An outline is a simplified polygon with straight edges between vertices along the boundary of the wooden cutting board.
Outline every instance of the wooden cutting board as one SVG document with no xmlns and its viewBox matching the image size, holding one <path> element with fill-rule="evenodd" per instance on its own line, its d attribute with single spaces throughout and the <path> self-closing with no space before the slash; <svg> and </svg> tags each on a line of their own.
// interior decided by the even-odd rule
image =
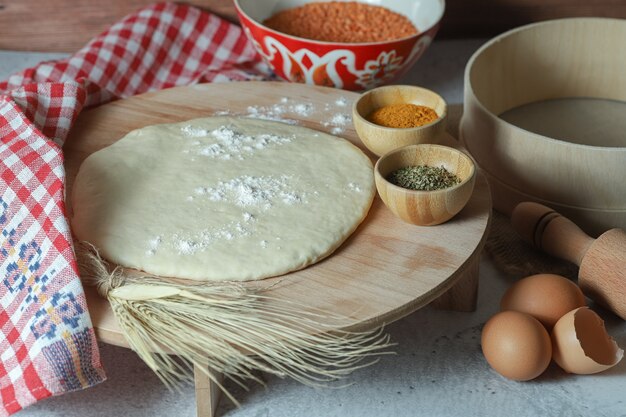
<svg viewBox="0 0 626 417">
<path fill-rule="evenodd" d="M 438 299 L 439 305 L 464 310 L 473 310 L 475 301 L 478 275 L 478 264 L 490 221 L 491 201 L 488 185 L 484 177 L 479 173 L 473 195 L 467 206 L 452 220 L 440 226 L 422 227 L 407 224 L 393 216 L 377 196 L 366 219 L 355 232 L 333 255 L 318 263 L 296 272 L 262 281 L 274 285 L 270 291 L 272 296 L 335 313 L 345 317 L 344 328 L 367 329 L 396 320 Z M 121 100 L 82 113 L 73 128 L 64 148 L 66 161 L 68 208 L 71 212 L 71 190 L 79 166 L 88 155 L 113 143 L 130 131 L 144 126 L 210 116 L 217 112 L 245 115 L 255 111 L 260 114 L 285 110 L 280 117 L 297 121 L 300 125 L 328 132 L 334 127 L 344 129 L 339 135 L 358 146 L 374 159 L 374 155 L 364 149 L 350 123 L 343 126 L 332 126 L 333 117 L 338 114 L 351 114 L 352 104 L 357 94 L 335 89 L 277 82 L 241 82 L 224 84 L 208 84 L 170 89 Z M 87 288 L 89 309 L 99 340 L 122 346 L 128 346 L 105 299 L 99 297 L 93 289 Z M 455 146 L 456 140 L 446 138 L 450 145 Z"/>
</svg>

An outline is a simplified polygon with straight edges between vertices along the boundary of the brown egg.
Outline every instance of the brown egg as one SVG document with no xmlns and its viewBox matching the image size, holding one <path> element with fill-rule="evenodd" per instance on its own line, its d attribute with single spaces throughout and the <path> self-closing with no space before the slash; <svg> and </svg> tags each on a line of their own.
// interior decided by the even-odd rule
<svg viewBox="0 0 626 417">
<path fill-rule="evenodd" d="M 553 357 L 556 363 L 567 372 L 578 374 L 591 374 L 601 372 L 614 366 L 622 359 L 624 352 L 606 332 L 603 320 L 594 312 L 586 307 L 582 307 L 572 311 L 563 316 L 556 324 L 552 330 L 553 352 Z"/>
<path fill-rule="evenodd" d="M 521 312 L 531 315 L 541 322 L 549 331 L 561 317 L 570 311 L 586 305 L 583 293 L 576 284 L 564 277 L 553 274 L 536 274 L 520 280 L 508 288 L 501 301 L 501 310 L 512 310 Z"/>
<path fill-rule="evenodd" d="M 482 332 L 481 343 L 484 356 L 492 368 L 505 377 L 515 380 L 524 381 L 532 379 L 540 375 L 549 365 L 552 354 L 552 349 L 550 337 L 542 324 L 530 315 L 514 311 L 504 311 L 493 316 L 485 325 Z"/>
</svg>

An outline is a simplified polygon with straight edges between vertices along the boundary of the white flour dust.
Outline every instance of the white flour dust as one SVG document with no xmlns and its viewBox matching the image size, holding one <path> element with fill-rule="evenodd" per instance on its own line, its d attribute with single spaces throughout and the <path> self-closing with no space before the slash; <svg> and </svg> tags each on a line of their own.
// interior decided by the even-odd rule
<svg viewBox="0 0 626 417">
<path fill-rule="evenodd" d="M 148 249 L 146 252 L 147 255 L 154 255 L 156 252 L 162 241 L 162 237 L 160 236 L 156 236 L 156 237 L 148 241 Z"/>
<path fill-rule="evenodd" d="M 352 191 L 357 192 L 362 192 L 362 190 L 359 185 L 353 182 L 351 182 L 348 184 L 348 188 Z"/>
<path fill-rule="evenodd" d="M 328 121 L 321 124 L 326 127 L 332 126 L 330 133 L 336 135 L 343 133 L 345 126 L 351 123 L 352 119 L 349 114 L 341 113 L 337 113 Z"/>
<path fill-rule="evenodd" d="M 335 104 L 340 107 L 344 107 L 347 106 L 348 102 L 346 98 L 345 97 L 341 97 L 335 101 Z"/>
<path fill-rule="evenodd" d="M 198 140 L 191 142 L 191 149 L 182 151 L 186 153 L 192 152 L 198 155 L 225 160 L 233 159 L 243 160 L 246 154 L 251 154 L 257 151 L 264 149 L 269 146 L 282 145 L 290 142 L 294 138 L 269 134 L 261 134 L 252 136 L 240 133 L 227 126 L 222 126 L 217 129 L 210 131 L 188 125 L 180 129 L 185 136 L 196 138 L 207 137 L 216 140 L 208 144 Z"/>
<path fill-rule="evenodd" d="M 318 120 L 322 120 L 321 125 L 330 128 L 329 132 L 334 135 L 338 135 L 344 132 L 346 127 L 351 123 L 352 119 L 350 114 L 344 113 L 346 108 L 350 103 L 347 98 L 341 97 L 331 102 L 325 103 L 321 108 L 310 102 L 299 102 L 293 99 L 286 97 L 281 97 L 277 103 L 265 106 L 253 105 L 246 108 L 246 113 L 234 113 L 228 110 L 219 110 L 213 113 L 217 116 L 229 115 L 281 122 L 286 124 L 295 125 L 300 123 L 299 118 L 306 118 L 316 115 Z M 295 119 L 289 117 L 299 116 Z"/>
<path fill-rule="evenodd" d="M 245 209 L 242 213 L 242 221 L 233 221 L 220 228 L 210 230 L 206 229 L 194 234 L 186 234 L 178 233 L 172 235 L 169 244 L 179 253 L 183 255 L 190 255 L 207 249 L 216 241 L 229 241 L 245 236 L 249 236 L 253 233 L 258 216 L 278 204 L 291 205 L 307 203 L 307 194 L 293 189 L 290 184 L 292 178 L 286 175 L 257 177 L 244 175 L 227 181 L 220 181 L 213 187 L 197 187 L 193 190 L 193 194 L 187 197 L 187 201 L 192 202 L 199 198 L 207 198 L 212 201 L 217 201 L 238 206 Z M 152 256 L 163 240 L 160 236 L 148 243 Z M 264 240 L 259 243 L 262 248 L 268 248 L 269 242 Z"/>
<path fill-rule="evenodd" d="M 204 251 L 216 241 L 233 240 L 239 237 L 245 236 L 249 236 L 251 233 L 250 229 L 240 222 L 232 222 L 223 227 L 212 230 L 205 229 L 195 234 L 189 235 L 173 234 L 171 240 L 171 244 L 178 253 L 182 255 L 190 255 L 200 251 Z"/>
<path fill-rule="evenodd" d="M 290 205 L 306 202 L 306 193 L 299 193 L 289 187 L 290 176 L 281 175 L 283 176 L 266 176 L 262 177 L 244 176 L 239 177 L 226 181 L 219 182 L 216 187 L 198 187 L 194 190 L 195 196 L 204 196 L 212 201 L 219 201 L 234 204 L 240 207 L 245 207 L 249 206 L 263 211 L 271 208 L 274 204 L 279 203 Z M 249 220 L 255 217 L 249 213 L 244 213 L 244 220 Z"/>
<path fill-rule="evenodd" d="M 188 125 L 181 128 L 181 131 L 185 136 L 190 137 L 203 137 L 208 136 L 209 132 L 208 130 L 192 126 L 193 125 Z"/>
</svg>

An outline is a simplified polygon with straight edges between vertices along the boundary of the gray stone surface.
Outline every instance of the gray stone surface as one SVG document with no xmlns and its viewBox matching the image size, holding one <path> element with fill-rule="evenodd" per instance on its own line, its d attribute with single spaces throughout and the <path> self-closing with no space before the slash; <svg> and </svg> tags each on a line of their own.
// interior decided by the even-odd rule
<svg viewBox="0 0 626 417">
<path fill-rule="evenodd" d="M 312 389 L 287 380 L 266 376 L 267 388 L 252 383 L 247 393 L 232 384 L 226 385 L 242 401 L 242 408 L 237 409 L 225 400 L 219 406 L 220 416 L 243 417 L 353 416 L 357 417 L 462 416 L 498 417 L 503 416 L 585 416 L 607 417 L 626 416 L 626 361 L 603 374 L 587 376 L 568 375 L 553 364 L 536 380 L 523 383 L 506 380 L 491 370 L 483 358 L 480 349 L 480 335 L 482 324 L 497 311 L 500 297 L 512 280 L 495 270 L 487 256 L 481 260 L 481 278 L 477 312 L 471 313 L 446 312 L 425 308 L 389 326 L 388 330 L 397 346 L 393 355 L 383 357 L 374 365 L 356 372 L 346 381 L 352 385 L 342 388 Z M 19 417 L 48 417 L 121 416 L 129 417 L 160 416 L 195 417 L 193 388 L 185 386 L 180 393 L 168 391 L 131 350 L 101 344 L 101 354 L 109 379 L 97 387 L 43 401 L 19 413 Z M 404 79 L 404 83 L 421 85 L 439 92 L 451 104 L 462 102 L 463 69 L 468 58 L 483 40 L 437 41 Z M 12 72 L 54 55 L 0 52 L 0 79 Z M 607 328 L 621 346 L 626 346 L 626 324 L 611 314 L 598 310 L 606 320 Z"/>
<path fill-rule="evenodd" d="M 4 80 L 12 74 L 18 71 L 32 66 L 40 62 L 48 60 L 58 59 L 68 56 L 64 53 L 52 53 L 30 52 L 26 52 L 6 51 L 0 50 L 0 80 Z"/>
</svg>

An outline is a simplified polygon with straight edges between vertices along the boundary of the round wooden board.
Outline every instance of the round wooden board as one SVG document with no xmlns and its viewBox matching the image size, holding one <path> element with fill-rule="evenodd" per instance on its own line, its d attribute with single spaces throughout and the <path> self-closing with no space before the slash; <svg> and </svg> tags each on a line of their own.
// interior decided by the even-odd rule
<svg viewBox="0 0 626 417">
<path fill-rule="evenodd" d="M 451 221 L 435 227 L 421 227 L 408 224 L 393 216 L 377 196 L 366 219 L 349 239 L 332 255 L 319 263 L 281 277 L 266 279 L 262 283 L 275 284 L 269 292 L 272 296 L 331 312 L 346 317 L 342 327 L 352 329 L 368 329 L 396 320 L 428 304 L 446 292 L 465 274 L 477 274 L 477 265 L 487 233 L 491 214 L 491 199 L 486 179 L 479 173 L 473 195 L 467 206 Z M 270 108 L 275 104 L 287 108 L 295 104 L 311 104 L 309 111 L 284 112 L 280 117 L 299 121 L 300 125 L 328 132 L 334 127 L 329 123 L 337 113 L 351 114 L 352 103 L 358 94 L 334 89 L 278 82 L 242 82 L 223 84 L 207 84 L 169 89 L 117 101 L 82 113 L 74 126 L 64 147 L 67 178 L 68 211 L 71 211 L 71 188 L 80 164 L 90 154 L 115 142 L 131 130 L 145 126 L 211 116 L 221 111 L 245 115 L 250 113 L 249 105 Z M 86 288 L 89 309 L 99 340 L 121 346 L 128 346 L 106 300 L 100 298 L 92 288 Z M 365 151 L 350 122 L 339 135 L 358 146 L 374 159 L 374 155 Z M 456 146 L 454 139 L 448 137 L 449 145 Z M 258 282 L 245 284 L 259 286 Z"/>
</svg>

